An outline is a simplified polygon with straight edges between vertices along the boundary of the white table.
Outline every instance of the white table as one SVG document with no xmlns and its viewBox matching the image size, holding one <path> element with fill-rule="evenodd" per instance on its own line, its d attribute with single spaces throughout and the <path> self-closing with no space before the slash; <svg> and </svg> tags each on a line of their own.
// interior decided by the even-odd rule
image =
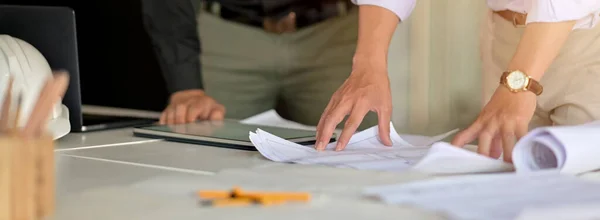
<svg viewBox="0 0 600 220">
<path fill-rule="evenodd" d="M 80 133 L 71 133 L 57 140 L 57 144 L 56 149 L 59 151 L 67 151 L 82 148 L 92 148 L 105 147 L 116 146 L 140 143 L 155 142 L 160 141 L 150 139 L 134 137 L 131 128 L 125 128 L 121 129 L 109 130 L 92 132 Z"/>
<path fill-rule="evenodd" d="M 350 219 L 444 219 L 442 216 L 412 208 L 386 205 L 359 197 L 360 191 L 364 186 L 404 182 L 431 178 L 425 174 L 405 172 L 401 173 L 386 173 L 314 166 L 297 165 L 276 163 L 263 159 L 258 152 L 237 150 L 147 139 L 134 137 L 130 128 L 88 133 L 73 133 L 58 141 L 56 153 L 57 157 L 58 206 L 56 219 L 239 219 L 331 219 L 335 218 Z M 306 191 L 311 192 L 314 197 L 310 204 L 292 204 L 278 207 L 218 208 L 199 207 L 193 193 L 198 189 L 229 189 L 234 186 L 240 186 L 246 189 Z M 600 179 L 600 175 L 596 174 L 586 175 L 593 179 Z"/>
<path fill-rule="evenodd" d="M 313 201 L 309 204 L 293 204 L 275 207 L 219 208 L 201 207 L 192 193 L 204 187 L 219 188 L 224 188 L 223 180 L 216 179 L 209 176 L 195 175 L 149 168 L 59 156 L 58 160 L 60 165 L 59 171 L 58 204 L 56 215 L 56 219 L 67 220 L 103 220 L 107 219 L 116 220 L 143 219 L 147 220 L 172 219 L 277 219 L 332 219 L 336 217 L 347 219 L 443 219 L 435 215 L 401 207 L 392 207 L 372 202 L 349 198 L 315 194 Z"/>
<path fill-rule="evenodd" d="M 57 219 L 235 219 L 239 218 L 250 219 L 330 219 L 337 217 L 348 219 L 443 219 L 435 214 L 397 206 L 390 206 L 359 198 L 360 192 L 363 186 L 374 184 L 385 184 L 427 178 L 423 174 L 407 173 L 402 175 L 323 167 L 273 163 L 263 159 L 258 152 L 236 150 L 179 143 L 156 140 L 151 142 L 126 135 L 131 133 L 129 129 L 114 130 L 81 134 L 74 133 L 59 141 L 56 152 L 57 164 Z M 246 189 L 309 191 L 315 196 L 310 204 L 294 204 L 277 207 L 262 208 L 258 207 L 242 208 L 214 208 L 200 207 L 192 193 L 200 189 L 229 189 L 234 186 L 240 186 Z M 86 141 L 79 141 L 83 136 Z"/>
</svg>

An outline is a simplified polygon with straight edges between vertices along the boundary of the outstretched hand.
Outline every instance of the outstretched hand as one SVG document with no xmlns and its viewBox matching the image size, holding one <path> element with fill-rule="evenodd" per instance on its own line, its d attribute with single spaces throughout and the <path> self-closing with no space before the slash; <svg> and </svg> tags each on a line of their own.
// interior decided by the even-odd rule
<svg viewBox="0 0 600 220">
<path fill-rule="evenodd" d="M 340 151 L 344 149 L 352 136 L 358 128 L 366 114 L 370 111 L 376 112 L 378 116 L 379 137 L 384 145 L 391 146 L 392 142 L 390 138 L 390 121 L 392 108 L 390 86 L 385 65 L 376 65 L 376 67 L 370 66 L 363 68 L 357 68 L 337 91 L 335 92 L 321 117 L 317 127 L 317 142 L 316 149 L 320 151 L 324 150 L 330 139 L 337 125 L 343 121 L 345 117 L 349 115 L 337 143 L 335 151 Z"/>
<path fill-rule="evenodd" d="M 468 143 L 478 139 L 478 153 L 495 158 L 497 158 L 503 153 L 504 161 L 508 162 L 512 162 L 512 152 L 516 142 L 528 132 L 528 124 L 533 116 L 536 105 L 536 95 L 530 92 L 513 93 L 503 86 L 499 86 L 496 90 L 492 98 L 484 108 L 474 123 L 468 128 L 457 135 L 452 141 L 453 145 L 461 147 Z"/>
</svg>

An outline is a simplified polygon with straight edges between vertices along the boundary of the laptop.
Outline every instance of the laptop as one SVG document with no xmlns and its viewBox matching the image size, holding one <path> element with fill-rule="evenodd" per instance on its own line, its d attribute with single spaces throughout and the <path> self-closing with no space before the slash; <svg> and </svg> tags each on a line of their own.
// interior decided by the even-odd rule
<svg viewBox="0 0 600 220">
<path fill-rule="evenodd" d="M 7 34 L 25 41 L 32 45 L 42 53 L 50 65 L 54 69 L 63 69 L 68 71 L 70 75 L 70 83 L 63 99 L 63 104 L 69 109 L 69 118 L 72 132 L 82 132 L 135 126 L 154 123 L 155 119 L 101 115 L 85 114 L 83 110 L 80 85 L 80 79 L 76 25 L 76 18 L 74 10 L 68 7 L 38 6 L 0 5 L 0 34 Z"/>
</svg>

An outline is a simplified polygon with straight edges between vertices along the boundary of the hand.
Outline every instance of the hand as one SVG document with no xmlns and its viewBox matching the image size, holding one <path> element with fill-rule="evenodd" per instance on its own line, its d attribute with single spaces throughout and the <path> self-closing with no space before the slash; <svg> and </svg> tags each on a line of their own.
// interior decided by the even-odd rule
<svg viewBox="0 0 600 220">
<path fill-rule="evenodd" d="M 46 124 L 49 117 L 56 103 L 59 103 L 67 89 L 69 82 L 69 75 L 65 72 L 55 72 L 55 74 L 47 80 L 41 90 L 33 108 L 24 127 L 18 133 L 26 137 L 37 137 L 45 134 Z M 19 113 L 10 112 L 11 106 L 13 80 L 11 77 L 5 95 L 0 116 L 0 132 L 7 132 L 16 128 Z"/>
<path fill-rule="evenodd" d="M 175 93 L 171 95 L 170 102 L 166 109 L 162 112 L 159 123 L 162 124 L 173 124 L 188 123 L 197 120 L 223 120 L 225 113 L 225 107 L 217 102 L 212 98 L 208 96 L 201 90 L 183 90 Z"/>
<path fill-rule="evenodd" d="M 378 114 L 379 128 L 379 137 L 384 144 L 389 146 L 393 144 L 390 138 L 390 121 L 392 108 L 390 87 L 386 69 L 386 63 L 380 64 L 355 65 L 354 70 L 350 76 L 338 90 L 333 95 L 329 103 L 321 117 L 317 127 L 317 142 L 316 149 L 320 151 L 324 150 L 330 139 L 337 125 L 348 115 L 349 115 L 342 132 L 338 140 L 336 151 L 343 150 L 354 133 L 361 123 L 366 114 L 370 111 L 374 111 Z"/>
<path fill-rule="evenodd" d="M 536 106 L 536 96 L 531 92 L 522 92 L 514 93 L 510 91 L 504 86 L 500 85 L 496 90 L 490 101 L 484 108 L 474 123 L 468 128 L 457 135 L 452 142 L 453 145 L 461 147 L 477 138 L 479 142 L 478 147 L 478 153 L 495 158 L 498 158 L 503 151 L 505 162 L 512 162 L 512 151 L 516 142 L 528 132 L 528 125 L 534 113 Z"/>
</svg>

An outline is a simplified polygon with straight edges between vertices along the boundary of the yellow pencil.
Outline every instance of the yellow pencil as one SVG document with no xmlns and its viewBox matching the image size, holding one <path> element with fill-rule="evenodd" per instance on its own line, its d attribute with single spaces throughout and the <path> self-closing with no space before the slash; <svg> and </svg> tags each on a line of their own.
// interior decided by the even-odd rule
<svg viewBox="0 0 600 220">
<path fill-rule="evenodd" d="M 308 202 L 311 197 L 309 193 L 297 192 L 299 193 L 289 192 L 258 192 L 244 191 L 238 187 L 234 187 L 233 191 L 213 191 L 207 190 L 198 192 L 198 196 L 202 199 L 213 200 L 210 204 L 214 206 L 235 206 L 255 204 L 266 205 L 268 206 L 281 204 L 292 201 L 299 202 Z"/>
</svg>

